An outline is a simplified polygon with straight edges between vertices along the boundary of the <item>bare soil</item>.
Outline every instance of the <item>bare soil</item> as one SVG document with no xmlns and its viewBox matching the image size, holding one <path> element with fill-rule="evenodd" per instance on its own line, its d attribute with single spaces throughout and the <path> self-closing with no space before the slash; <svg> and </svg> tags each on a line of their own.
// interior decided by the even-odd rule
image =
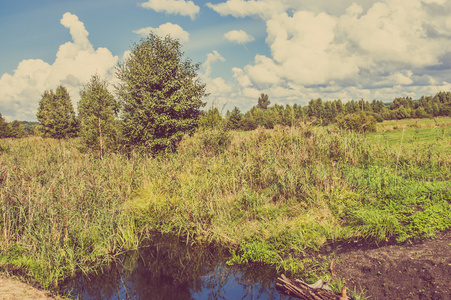
<svg viewBox="0 0 451 300">
<path fill-rule="evenodd" d="M 59 299 L 59 298 L 46 291 L 41 290 L 30 285 L 15 279 L 6 277 L 0 273 L 0 300 L 12 300 L 33 299 L 37 299 L 41 300 L 48 299 Z"/>
<path fill-rule="evenodd" d="M 362 244 L 350 242 L 339 245 L 337 255 L 333 265 L 333 274 L 345 280 L 345 285 L 352 290 L 364 291 L 368 299 L 451 299 L 451 230 L 439 234 L 434 238 L 423 240 L 417 243 L 405 243 L 401 245 L 387 245 L 376 248 Z"/>
</svg>

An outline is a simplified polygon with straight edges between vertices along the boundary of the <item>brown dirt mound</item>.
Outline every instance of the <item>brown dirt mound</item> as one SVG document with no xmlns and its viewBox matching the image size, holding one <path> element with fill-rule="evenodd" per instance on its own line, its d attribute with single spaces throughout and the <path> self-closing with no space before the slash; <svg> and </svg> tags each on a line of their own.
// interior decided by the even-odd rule
<svg viewBox="0 0 451 300">
<path fill-rule="evenodd" d="M 347 287 L 358 290 L 363 290 L 370 299 L 451 299 L 451 231 L 440 233 L 434 239 L 426 239 L 416 244 L 393 245 L 372 249 L 350 249 L 337 255 L 334 267 L 335 276 L 343 278 Z"/>
</svg>

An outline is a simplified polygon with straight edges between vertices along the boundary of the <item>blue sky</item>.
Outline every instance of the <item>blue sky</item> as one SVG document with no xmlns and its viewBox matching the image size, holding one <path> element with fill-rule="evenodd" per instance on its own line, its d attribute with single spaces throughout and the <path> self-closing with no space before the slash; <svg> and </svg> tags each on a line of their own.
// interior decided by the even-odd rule
<svg viewBox="0 0 451 300">
<path fill-rule="evenodd" d="M 204 100 L 209 104 L 230 109 L 237 105 L 243 112 L 255 105 L 259 94 L 267 92 L 272 103 L 305 105 L 309 100 L 320 97 L 324 100 L 341 99 L 345 101 L 357 99 L 392 101 L 395 96 L 410 96 L 414 98 L 451 90 L 451 0 L 362 0 L 357 4 L 350 0 L 212 0 L 208 1 L 166 0 L 0 0 L 0 113 L 9 120 L 35 120 L 38 103 L 43 92 L 62 84 L 68 88 L 76 109 L 80 89 L 95 72 L 114 84 L 114 67 L 123 60 L 131 46 L 150 30 L 162 35 L 169 34 L 182 42 L 185 54 L 195 62 L 203 62 L 199 74 L 211 95 Z"/>
</svg>

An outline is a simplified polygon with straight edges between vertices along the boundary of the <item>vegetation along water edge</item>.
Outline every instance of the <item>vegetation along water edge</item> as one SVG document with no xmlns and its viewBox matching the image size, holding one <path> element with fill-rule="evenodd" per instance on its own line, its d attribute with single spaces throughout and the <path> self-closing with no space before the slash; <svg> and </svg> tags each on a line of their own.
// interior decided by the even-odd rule
<svg viewBox="0 0 451 300">
<path fill-rule="evenodd" d="M 200 131 L 191 136 L 185 136 L 178 146 L 179 152 L 156 156 L 110 154 L 101 160 L 78 150 L 77 139 L 57 140 L 35 137 L 1 140 L 1 202 L 2 222 L 0 263 L 4 271 L 17 272 L 33 278 L 46 288 L 57 287 L 61 281 L 80 272 L 89 273 L 110 262 L 121 252 L 138 248 L 141 240 L 150 232 L 174 233 L 186 239 L 187 243 L 213 243 L 229 249 L 231 254 L 229 264 L 244 264 L 254 262 L 269 264 L 286 273 L 315 277 L 325 265 L 312 268 L 313 258 L 307 253 L 318 250 L 326 241 L 355 238 L 368 238 L 376 242 L 394 237 L 398 241 L 428 237 L 451 226 L 451 200 L 449 136 L 451 127 L 439 127 L 430 133 L 428 128 L 407 128 L 401 145 L 402 130 L 370 134 L 365 136 L 329 127 L 315 127 L 305 123 L 290 128 L 278 126 L 272 130 L 258 129 L 247 134 L 217 130 Z M 411 143 L 421 143 L 427 150 L 410 147 Z M 391 142 L 391 134 L 398 135 L 398 143 Z"/>
<path fill-rule="evenodd" d="M 38 124 L 6 122 L 0 115 L 0 271 L 34 280 L 46 289 L 57 291 L 63 281 L 80 273 L 101 272 L 103 267 L 119 259 L 129 250 L 138 249 L 144 240 L 155 232 L 177 235 L 188 244 L 214 245 L 228 251 L 230 265 L 265 264 L 289 275 L 312 279 L 322 276 L 330 280 L 328 258 L 319 255 L 322 246 L 334 241 L 361 240 L 371 243 L 384 241 L 403 242 L 432 236 L 451 227 L 451 137 L 451 92 L 441 92 L 415 100 L 408 97 L 395 98 L 391 105 L 378 101 L 332 101 L 312 100 L 305 106 L 271 104 L 269 96 L 262 93 L 256 105 L 244 114 L 236 107 L 222 115 L 217 107 L 205 108 L 206 87 L 196 75 L 200 65 L 183 58 L 181 43 L 168 37 L 162 38 L 152 33 L 131 48 L 130 56 L 116 68 L 119 83 L 115 86 L 117 99 L 110 91 L 109 84 L 95 74 L 80 92 L 77 117 L 66 88 L 60 85 L 54 90 L 44 91 L 37 110 Z"/>
</svg>

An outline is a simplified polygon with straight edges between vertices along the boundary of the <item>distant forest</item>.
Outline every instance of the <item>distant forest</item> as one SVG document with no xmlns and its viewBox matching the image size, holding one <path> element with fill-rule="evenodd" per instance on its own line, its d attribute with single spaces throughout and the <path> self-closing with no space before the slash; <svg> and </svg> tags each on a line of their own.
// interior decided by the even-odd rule
<svg viewBox="0 0 451 300">
<path fill-rule="evenodd" d="M 340 123 L 346 116 L 354 114 L 362 114 L 373 117 L 376 122 L 381 122 L 385 120 L 392 120 L 414 118 L 432 118 L 442 116 L 451 116 L 451 92 L 440 92 L 433 96 L 423 96 L 416 101 L 410 97 L 402 97 L 396 98 L 390 103 L 385 103 L 379 100 L 368 101 L 362 100 L 354 100 L 344 103 L 340 100 L 324 101 L 320 98 L 310 100 L 308 104 L 304 106 L 296 104 L 283 106 L 276 104 L 272 106 L 268 95 L 262 93 L 256 105 L 248 111 L 243 113 L 236 107 L 222 115 L 217 107 L 212 107 L 202 112 L 199 121 L 200 128 L 215 128 L 225 124 L 226 129 L 247 131 L 260 127 L 271 129 L 276 125 L 291 126 L 294 122 L 309 121 L 317 125 L 327 126 L 332 123 Z M 41 123 L 34 121 L 15 121 L 7 123 L 0 113 L 0 138 L 12 137 L 18 138 L 39 133 L 34 129 Z"/>
<path fill-rule="evenodd" d="M 343 124 L 344 121 L 351 116 L 364 118 L 368 118 L 377 122 L 381 122 L 385 120 L 392 120 L 412 118 L 432 118 L 440 116 L 451 116 L 451 92 L 440 92 L 433 96 L 422 96 L 419 100 L 414 100 L 410 97 L 403 97 L 395 98 L 392 103 L 385 103 L 379 100 L 374 100 L 369 102 L 362 99 L 357 101 L 354 100 L 344 103 L 340 100 L 328 101 L 324 101 L 320 98 L 309 101 L 308 105 L 302 107 L 296 104 L 283 106 L 276 104 L 269 107 L 270 101 L 269 96 L 265 94 L 261 94 L 256 105 L 248 111 L 243 113 L 236 107 L 231 111 L 227 111 L 224 118 L 221 115 L 218 108 L 212 107 L 208 110 L 203 112 L 200 122 L 200 127 L 215 127 L 220 123 L 225 121 L 228 128 L 235 130 L 252 130 L 260 126 L 266 128 L 272 128 L 277 124 L 290 127 L 293 123 L 301 121 L 310 121 L 317 125 L 321 125 L 326 126 L 332 123 L 336 123 Z"/>
</svg>

